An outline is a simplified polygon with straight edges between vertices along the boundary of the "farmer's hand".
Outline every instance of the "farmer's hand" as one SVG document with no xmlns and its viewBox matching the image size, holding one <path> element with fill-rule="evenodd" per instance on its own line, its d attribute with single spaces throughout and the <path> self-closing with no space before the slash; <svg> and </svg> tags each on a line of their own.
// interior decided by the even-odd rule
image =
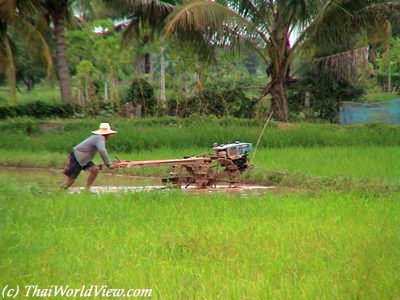
<svg viewBox="0 0 400 300">
<path fill-rule="evenodd" d="M 108 167 L 110 169 L 117 169 L 119 167 L 117 163 L 116 162 L 112 162 Z"/>
</svg>

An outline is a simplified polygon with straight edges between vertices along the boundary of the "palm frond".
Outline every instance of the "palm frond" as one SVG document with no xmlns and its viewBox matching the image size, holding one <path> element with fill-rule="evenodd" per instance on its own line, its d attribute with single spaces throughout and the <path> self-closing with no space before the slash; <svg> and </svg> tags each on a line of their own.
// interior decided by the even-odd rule
<svg viewBox="0 0 400 300">
<path fill-rule="evenodd" d="M 231 50 L 238 52 L 250 46 L 255 47 L 267 41 L 268 38 L 251 23 L 232 9 L 216 2 L 201 0 L 195 0 L 179 7 L 171 13 L 166 21 L 165 31 L 167 35 L 175 37 L 186 42 L 190 42 L 199 53 L 206 57 L 211 58 L 215 48 L 222 48 Z M 260 37 L 264 35 L 264 40 Z"/>
<path fill-rule="evenodd" d="M 13 18 L 14 15 L 16 10 L 16 1 L 0 0 L 0 20 L 2 20 L 4 22 Z"/>
<path fill-rule="evenodd" d="M 326 45 L 326 47 L 332 47 L 339 44 L 349 47 L 349 42 L 354 41 L 354 37 L 363 30 L 369 30 L 374 31 L 378 29 L 387 33 L 387 40 L 390 36 L 388 21 L 390 17 L 400 12 L 400 3 L 394 3 L 385 1 L 377 4 L 371 4 L 372 1 L 342 1 L 341 2 L 342 11 L 338 11 L 332 10 L 326 14 L 325 20 L 317 30 L 316 34 L 309 40 L 310 43 L 316 45 Z"/>
<path fill-rule="evenodd" d="M 50 49 L 48 45 L 40 31 L 34 26 L 25 19 L 21 19 L 15 24 L 16 32 L 25 32 L 22 40 L 24 44 L 26 49 L 29 49 L 31 54 L 37 58 L 42 60 L 46 66 L 46 79 L 50 79 L 53 74 L 54 67 Z M 34 45 L 34 47 L 31 46 Z"/>
<path fill-rule="evenodd" d="M 319 9 L 315 16 L 311 16 L 309 20 L 306 20 L 301 23 L 298 28 L 301 33 L 294 44 L 292 48 L 293 53 L 297 51 L 299 47 L 303 45 L 305 40 L 311 40 L 317 34 L 321 27 L 326 23 L 327 17 L 330 13 L 337 15 L 338 14 L 342 14 L 346 13 L 342 8 L 340 4 L 341 0 L 327 0 L 329 1 L 324 1 L 324 5 Z"/>
<path fill-rule="evenodd" d="M 136 18 L 140 17 L 146 19 L 150 20 L 163 19 L 175 8 L 174 1 L 160 0 L 103 0 L 105 4 L 119 14 L 119 17 Z"/>
<path fill-rule="evenodd" d="M 139 36 L 143 28 L 147 28 L 149 31 L 148 35 L 152 35 L 156 32 L 162 30 L 166 18 L 173 10 L 175 8 L 174 1 L 160 0 L 102 0 L 121 17 L 127 18 L 129 22 L 128 26 L 124 30 L 121 46 L 124 47 L 135 37 Z"/>
<path fill-rule="evenodd" d="M 316 68 L 319 74 L 331 80 L 337 81 L 341 81 L 354 82 L 358 79 L 359 73 L 359 69 L 364 66 L 368 63 L 368 47 L 361 47 L 363 48 L 354 49 L 347 51 L 323 57 L 320 57 L 313 60 L 313 64 Z"/>
</svg>

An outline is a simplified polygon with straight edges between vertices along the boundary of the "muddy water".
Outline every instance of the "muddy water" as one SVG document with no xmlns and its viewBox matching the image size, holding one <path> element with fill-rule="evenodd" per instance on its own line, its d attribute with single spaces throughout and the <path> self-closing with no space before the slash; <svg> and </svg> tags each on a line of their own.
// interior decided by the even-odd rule
<svg viewBox="0 0 400 300">
<path fill-rule="evenodd" d="M 214 188 L 199 189 L 195 187 L 190 187 L 186 188 L 182 187 L 181 190 L 188 193 L 202 194 L 207 193 L 226 193 L 233 194 L 238 193 L 243 194 L 243 193 L 247 194 L 251 193 L 254 194 L 258 194 L 267 192 L 276 188 L 272 186 L 244 185 L 243 183 L 242 185 L 232 186 L 223 186 L 225 185 L 218 186 L 218 185 Z M 148 185 L 146 186 L 94 186 L 89 190 L 92 192 L 98 194 L 113 192 L 136 192 L 143 191 L 166 190 L 171 190 L 168 187 L 160 185 L 152 186 Z M 72 187 L 67 191 L 72 194 L 75 193 L 79 193 L 85 190 L 83 187 Z"/>
<path fill-rule="evenodd" d="M 161 184 L 161 179 L 154 177 L 146 177 L 125 175 L 100 172 L 94 186 L 91 189 L 92 192 L 97 194 L 113 192 L 133 192 L 142 191 L 165 190 L 171 189 Z M 31 168 L 15 167 L 0 167 L 0 175 L 5 176 L 12 181 L 17 181 L 27 183 L 35 183 L 42 187 L 50 189 L 58 189 L 64 178 L 60 169 Z M 274 190 L 276 191 L 275 187 L 270 187 L 257 185 L 239 184 L 235 186 L 219 185 L 215 188 L 199 189 L 193 186 L 186 188 L 181 187 L 183 191 L 190 193 L 213 193 L 220 192 L 224 193 L 257 194 L 268 192 Z M 88 173 L 82 172 L 72 187 L 68 189 L 68 193 L 79 193 L 83 191 Z"/>
<path fill-rule="evenodd" d="M 26 182 L 32 182 L 36 183 L 40 186 L 50 188 L 58 188 L 65 178 L 60 169 L 31 168 L 11 167 L 0 167 L 0 175 L 4 175 L 11 180 Z M 100 171 L 94 185 L 105 186 L 141 186 L 161 184 L 161 179 L 150 177 L 145 177 L 124 175 L 101 172 Z M 82 172 L 77 179 L 73 186 L 80 187 L 85 186 L 86 181 L 88 174 L 87 172 Z"/>
</svg>

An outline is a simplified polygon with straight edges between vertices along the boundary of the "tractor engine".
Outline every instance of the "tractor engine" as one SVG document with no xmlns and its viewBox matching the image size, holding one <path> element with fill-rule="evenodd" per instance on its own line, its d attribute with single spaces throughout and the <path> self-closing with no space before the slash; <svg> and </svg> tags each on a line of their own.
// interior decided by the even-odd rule
<svg viewBox="0 0 400 300">
<path fill-rule="evenodd" d="M 236 140 L 235 143 L 217 145 L 219 144 L 214 144 L 212 149 L 213 155 L 217 158 L 229 159 L 236 165 L 241 174 L 243 172 L 250 166 L 248 164 L 247 153 L 252 150 L 252 143 L 242 143 Z"/>
</svg>

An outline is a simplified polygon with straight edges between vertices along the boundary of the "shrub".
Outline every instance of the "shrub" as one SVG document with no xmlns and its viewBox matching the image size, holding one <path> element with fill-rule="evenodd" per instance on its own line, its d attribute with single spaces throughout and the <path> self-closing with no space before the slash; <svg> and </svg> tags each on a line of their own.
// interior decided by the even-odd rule
<svg viewBox="0 0 400 300">
<path fill-rule="evenodd" d="M 74 108 L 72 104 L 50 104 L 40 101 L 20 105 L 12 106 L 6 106 L 0 107 L 0 119 L 4 119 L 10 117 L 28 116 L 36 118 L 46 118 L 50 117 L 69 118 L 74 115 Z"/>
<path fill-rule="evenodd" d="M 391 88 L 395 88 L 396 89 L 399 94 L 400 92 L 400 76 L 398 75 L 391 75 Z M 388 88 L 388 76 L 380 75 L 378 73 L 377 79 L 380 86 Z"/>
<path fill-rule="evenodd" d="M 206 84 L 203 89 L 197 92 L 197 94 L 189 98 L 181 106 L 179 114 L 180 116 L 185 117 L 195 114 L 204 115 L 225 116 L 231 116 L 239 118 L 249 118 L 253 117 L 256 101 L 257 100 L 248 98 L 243 91 L 243 86 L 245 82 L 227 80 L 223 79 L 224 80 L 215 80 Z M 174 112 L 176 108 L 176 100 L 174 99 L 168 103 L 170 113 Z"/>
<path fill-rule="evenodd" d="M 156 111 L 157 101 L 154 95 L 154 88 L 149 82 L 144 79 L 135 79 L 132 83 L 125 97 L 122 102 L 122 104 L 129 102 L 131 102 L 135 105 L 142 105 L 142 116 L 154 115 Z"/>
<path fill-rule="evenodd" d="M 365 89 L 361 84 L 343 80 L 339 81 L 333 80 L 310 71 L 311 72 L 306 73 L 303 79 L 291 85 L 288 91 L 288 101 L 289 109 L 292 118 L 304 110 L 305 92 L 310 93 L 310 108 L 313 119 L 314 118 L 325 120 L 332 122 L 336 122 L 338 117 L 341 102 L 346 101 L 353 101 L 360 98 L 364 94 Z"/>
</svg>

